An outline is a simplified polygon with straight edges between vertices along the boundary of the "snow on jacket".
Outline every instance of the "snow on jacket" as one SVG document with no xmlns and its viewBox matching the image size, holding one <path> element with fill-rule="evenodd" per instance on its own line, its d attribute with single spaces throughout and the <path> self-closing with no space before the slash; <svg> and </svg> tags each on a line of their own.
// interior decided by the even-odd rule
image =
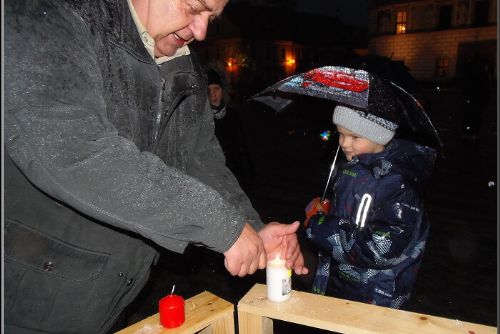
<svg viewBox="0 0 500 334">
<path fill-rule="evenodd" d="M 126 0 L 33 0 L 10 0 L 5 2 L 5 209 L 4 243 L 5 279 L 5 333 L 105 333 L 145 284 L 151 266 L 157 255 L 152 243 L 180 253 L 191 241 L 221 252 L 228 250 L 238 237 L 246 220 L 258 229 L 263 225 L 248 199 L 224 164 L 224 157 L 214 134 L 213 118 L 206 94 L 206 80 L 193 56 L 182 56 L 158 66 L 145 49 L 132 18 Z"/>
<path fill-rule="evenodd" d="M 338 170 L 331 191 L 331 208 L 327 215 L 317 215 L 312 218 L 306 232 L 307 237 L 320 249 L 319 264 L 313 286 L 313 292 L 337 297 L 395 308 L 401 308 L 408 300 L 422 259 L 429 228 L 424 210 L 420 193 L 422 182 L 430 176 L 435 161 L 435 150 L 400 139 L 395 139 L 388 144 L 383 152 L 356 156 Z"/>
</svg>

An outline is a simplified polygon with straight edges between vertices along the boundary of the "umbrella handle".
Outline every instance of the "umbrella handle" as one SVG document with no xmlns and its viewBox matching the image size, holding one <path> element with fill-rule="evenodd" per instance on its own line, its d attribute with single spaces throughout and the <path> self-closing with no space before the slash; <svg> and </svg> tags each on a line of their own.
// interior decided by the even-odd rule
<svg viewBox="0 0 500 334">
<path fill-rule="evenodd" d="M 324 199 L 322 200 L 318 197 L 316 197 L 310 202 L 306 208 L 306 218 L 304 222 L 304 227 L 307 227 L 309 223 L 310 218 L 315 215 L 320 213 L 325 214 L 329 212 L 331 207 L 331 203 L 328 199 Z"/>
</svg>

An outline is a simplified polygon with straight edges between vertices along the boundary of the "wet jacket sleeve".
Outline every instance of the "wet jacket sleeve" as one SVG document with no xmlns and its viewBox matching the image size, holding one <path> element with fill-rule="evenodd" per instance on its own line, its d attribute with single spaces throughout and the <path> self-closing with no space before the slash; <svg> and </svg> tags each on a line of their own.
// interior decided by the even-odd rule
<svg viewBox="0 0 500 334">
<path fill-rule="evenodd" d="M 214 132 L 214 125 L 213 116 L 208 99 L 206 100 L 203 125 L 196 147 L 196 151 L 192 163 L 189 168 L 189 173 L 198 178 L 215 189 L 234 206 L 246 215 L 246 220 L 254 229 L 259 230 L 264 226 L 258 214 L 253 207 L 249 199 L 241 188 L 234 174 L 226 167 L 224 154 Z"/>
<path fill-rule="evenodd" d="M 394 177 L 387 177 L 384 181 L 379 183 L 378 187 L 385 187 L 383 198 L 376 198 L 367 206 L 361 207 L 361 198 L 356 204 L 352 211 L 351 217 L 345 218 L 336 216 L 334 207 L 327 216 L 317 215 L 312 217 L 307 231 L 307 237 L 315 244 L 339 262 L 367 268 L 382 269 L 390 268 L 404 260 L 409 252 L 408 248 L 418 235 L 422 218 L 422 213 L 419 196 L 412 188 L 400 188 L 401 182 L 398 175 Z M 366 220 L 362 223 L 363 213 L 366 208 Z"/>
<path fill-rule="evenodd" d="M 66 13 L 40 12 L 36 26 L 22 16 L 10 15 L 6 23 L 5 60 L 5 151 L 29 180 L 44 193 L 84 214 L 117 227 L 138 233 L 166 248 L 181 253 L 190 241 L 202 244 L 224 253 L 235 242 L 242 230 L 246 217 L 217 191 L 195 178 L 166 165 L 158 156 L 148 152 L 141 152 L 134 143 L 119 134 L 108 118 L 103 92 L 104 87 L 91 37 L 83 24 Z"/>
</svg>

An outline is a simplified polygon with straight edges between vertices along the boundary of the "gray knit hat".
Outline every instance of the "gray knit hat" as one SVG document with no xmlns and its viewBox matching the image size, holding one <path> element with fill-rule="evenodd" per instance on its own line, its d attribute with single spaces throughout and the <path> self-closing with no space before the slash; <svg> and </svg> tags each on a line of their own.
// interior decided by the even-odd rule
<svg viewBox="0 0 500 334">
<path fill-rule="evenodd" d="M 378 144 L 385 145 L 394 137 L 396 129 L 399 128 L 397 124 L 386 119 L 379 117 L 367 112 L 350 108 L 342 105 L 337 105 L 334 110 L 333 117 L 333 123 L 349 130 Z"/>
</svg>

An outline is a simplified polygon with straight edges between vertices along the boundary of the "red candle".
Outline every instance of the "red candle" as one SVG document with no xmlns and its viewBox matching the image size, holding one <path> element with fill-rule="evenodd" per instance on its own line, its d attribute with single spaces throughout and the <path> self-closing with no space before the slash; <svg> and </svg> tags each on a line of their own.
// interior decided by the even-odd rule
<svg viewBox="0 0 500 334">
<path fill-rule="evenodd" d="M 185 317 L 184 300 L 181 296 L 170 294 L 160 299 L 159 304 L 159 309 L 160 321 L 161 325 L 167 328 L 174 328 L 179 326 L 185 321 Z"/>
</svg>

